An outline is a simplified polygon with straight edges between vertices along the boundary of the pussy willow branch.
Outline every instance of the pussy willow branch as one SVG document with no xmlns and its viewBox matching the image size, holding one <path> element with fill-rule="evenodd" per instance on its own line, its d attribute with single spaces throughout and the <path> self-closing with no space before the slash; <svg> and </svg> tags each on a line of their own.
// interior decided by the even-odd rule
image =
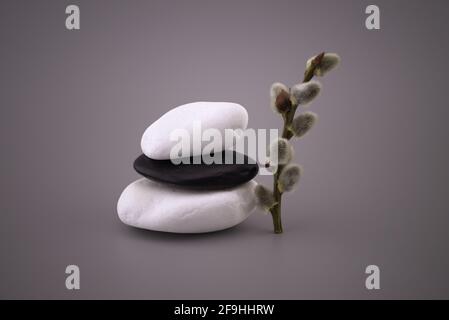
<svg viewBox="0 0 449 320">
<path fill-rule="evenodd" d="M 273 219 L 274 231 L 277 235 L 283 232 L 282 222 L 281 218 L 282 196 L 282 192 L 280 191 L 278 186 L 279 176 L 283 169 L 285 165 L 279 165 L 274 175 L 273 192 L 274 199 L 276 203 L 270 210 Z M 293 137 L 293 133 L 289 129 L 291 125 L 295 115 L 298 104 L 294 104 L 291 109 L 286 112 L 283 116 L 283 123 L 282 138 L 289 140 Z M 315 57 L 310 65 L 306 70 L 304 74 L 303 83 L 309 82 L 314 77 L 315 69 L 320 65 L 322 60 L 324 56 L 324 52 Z"/>
</svg>

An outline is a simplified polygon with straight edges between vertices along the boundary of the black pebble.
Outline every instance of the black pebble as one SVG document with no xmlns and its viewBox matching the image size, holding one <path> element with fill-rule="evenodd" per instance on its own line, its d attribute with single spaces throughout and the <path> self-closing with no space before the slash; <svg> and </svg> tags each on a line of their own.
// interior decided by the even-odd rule
<svg viewBox="0 0 449 320">
<path fill-rule="evenodd" d="M 222 160 L 222 164 L 205 164 L 200 156 L 195 158 L 201 160 L 201 164 L 193 164 L 194 158 L 189 158 L 191 164 L 181 164 L 177 165 L 173 164 L 171 160 L 155 160 L 147 157 L 143 154 L 138 157 L 134 162 L 134 169 L 140 174 L 149 179 L 163 183 L 171 184 L 197 190 L 219 190 L 234 187 L 249 181 L 253 179 L 257 174 L 259 169 L 257 163 L 245 155 L 238 154 L 244 159 L 243 164 L 236 164 L 236 157 L 237 153 L 233 151 L 225 151 L 220 153 Z M 234 160 L 232 164 L 225 164 L 225 157 L 232 155 Z"/>
</svg>

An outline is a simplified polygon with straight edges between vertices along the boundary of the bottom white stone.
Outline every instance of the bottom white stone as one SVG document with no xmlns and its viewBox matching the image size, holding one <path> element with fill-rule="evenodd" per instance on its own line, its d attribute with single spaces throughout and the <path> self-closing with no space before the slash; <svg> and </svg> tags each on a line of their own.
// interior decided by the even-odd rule
<svg viewBox="0 0 449 320">
<path fill-rule="evenodd" d="M 242 222 L 254 211 L 256 204 L 254 193 L 254 188 L 257 184 L 254 180 L 231 189 L 216 191 L 197 191 L 159 183 L 144 178 L 136 181 L 127 186 L 118 200 L 117 209 L 120 220 L 127 225 L 150 230 L 178 233 L 201 233 L 222 230 L 232 227 Z"/>
</svg>

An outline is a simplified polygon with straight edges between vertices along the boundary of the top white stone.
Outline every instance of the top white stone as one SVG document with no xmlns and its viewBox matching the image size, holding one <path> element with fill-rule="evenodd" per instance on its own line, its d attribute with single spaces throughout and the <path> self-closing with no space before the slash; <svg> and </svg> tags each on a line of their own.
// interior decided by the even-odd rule
<svg viewBox="0 0 449 320">
<path fill-rule="evenodd" d="M 239 104 L 226 102 L 194 102 L 177 107 L 167 112 L 147 128 L 142 137 L 141 144 L 142 151 L 147 157 L 158 160 L 170 159 L 170 152 L 175 145 L 179 144 L 179 140 L 171 139 L 170 135 L 177 129 L 185 130 L 191 137 L 190 145 L 193 147 L 192 138 L 194 134 L 194 125 L 200 125 L 202 133 L 208 129 L 217 129 L 221 134 L 222 138 L 221 148 L 216 147 L 215 151 L 221 151 L 226 149 L 232 147 L 232 143 L 225 144 L 225 129 L 246 129 L 248 122 L 248 114 L 245 108 Z M 200 155 L 205 146 L 210 144 L 210 140 L 201 139 L 201 144 L 197 143 L 199 148 L 191 148 L 190 152 L 190 156 L 196 156 Z"/>
</svg>

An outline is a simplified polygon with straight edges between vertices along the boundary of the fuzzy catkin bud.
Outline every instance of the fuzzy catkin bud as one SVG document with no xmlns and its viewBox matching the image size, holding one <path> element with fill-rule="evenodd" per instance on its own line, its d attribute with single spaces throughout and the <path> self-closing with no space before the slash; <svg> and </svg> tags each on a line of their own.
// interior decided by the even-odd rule
<svg viewBox="0 0 449 320">
<path fill-rule="evenodd" d="M 319 82 L 315 81 L 309 81 L 309 82 L 298 84 L 292 87 L 291 92 L 292 97 L 295 103 L 299 105 L 305 105 L 309 103 L 316 98 L 319 94 L 321 89 L 321 85 Z"/>
<path fill-rule="evenodd" d="M 258 205 L 264 210 L 268 212 L 271 208 L 275 206 L 276 203 L 273 194 L 269 189 L 264 186 L 260 184 L 258 184 L 255 188 L 254 190 L 257 202 Z"/>
<path fill-rule="evenodd" d="M 270 90 L 271 106 L 274 111 L 278 113 L 284 113 L 290 109 L 291 107 L 291 102 L 290 98 L 289 89 L 288 87 L 281 83 L 277 82 L 272 85 Z"/>
<path fill-rule="evenodd" d="M 296 117 L 292 122 L 291 126 L 291 130 L 294 134 L 298 138 L 303 136 L 313 127 L 316 122 L 318 118 L 317 114 L 316 114 L 312 112 L 306 112 Z"/>
<path fill-rule="evenodd" d="M 299 181 L 302 172 L 302 168 L 298 165 L 294 164 L 290 164 L 283 168 L 283 169 L 279 176 L 278 184 L 278 188 L 280 192 L 289 191 L 293 190 L 296 185 Z"/>
<path fill-rule="evenodd" d="M 290 99 L 290 95 L 289 93 L 285 91 L 281 91 L 277 97 L 275 102 L 275 106 L 276 110 L 280 113 L 284 113 L 288 111 L 291 108 L 292 104 Z"/>
<path fill-rule="evenodd" d="M 273 141 L 270 146 L 270 160 L 271 164 L 275 165 L 279 164 L 283 165 L 288 164 L 291 160 L 293 156 L 294 151 L 292 146 L 290 144 L 287 139 L 283 138 L 279 138 L 279 139 Z"/>
<path fill-rule="evenodd" d="M 332 53 L 325 53 L 322 58 L 320 64 L 315 68 L 314 73 L 315 76 L 323 76 L 327 73 L 333 69 L 339 64 L 341 60 L 338 54 Z M 311 66 L 312 62 L 316 57 L 312 57 L 307 61 L 306 68 L 308 68 Z"/>
</svg>

